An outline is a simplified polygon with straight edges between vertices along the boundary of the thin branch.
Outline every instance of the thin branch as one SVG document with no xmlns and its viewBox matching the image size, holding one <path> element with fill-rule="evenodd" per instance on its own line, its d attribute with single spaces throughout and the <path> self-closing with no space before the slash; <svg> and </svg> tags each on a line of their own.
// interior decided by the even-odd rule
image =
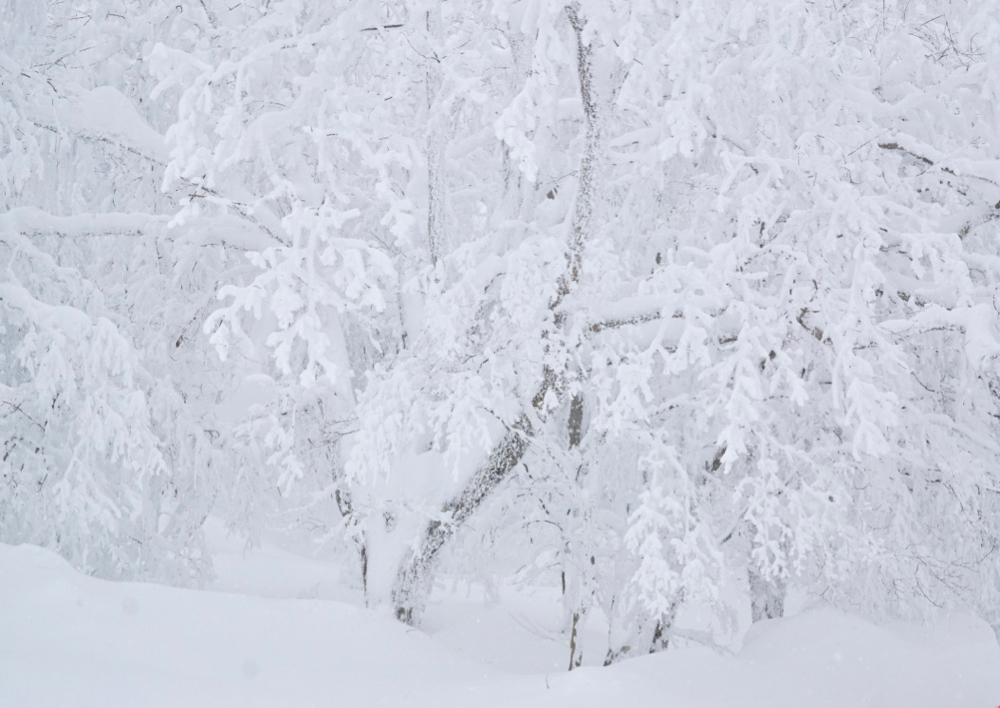
<svg viewBox="0 0 1000 708">
<path fill-rule="evenodd" d="M 636 324 L 643 324 L 663 318 L 662 312 L 654 311 L 623 318 L 614 318 L 591 323 L 588 328 L 590 332 L 597 333 L 610 329 L 617 329 L 626 326 Z"/>
<path fill-rule="evenodd" d="M 44 433 L 47 427 L 39 423 L 33 418 L 22 410 L 20 404 L 13 404 L 7 401 L 2 401 L 3 404 L 10 407 L 13 411 L 21 414 L 30 422 L 38 427 Z"/>
<path fill-rule="evenodd" d="M 902 146 L 895 142 L 887 142 L 885 143 L 877 143 L 880 148 L 886 150 L 900 152 L 930 167 L 939 166 L 935 162 L 927 157 Z M 952 168 L 946 167 L 938 167 L 941 171 L 956 177 L 966 177 L 979 180 L 996 186 L 1000 186 L 994 180 L 977 175 L 969 174 L 958 174 Z"/>
<path fill-rule="evenodd" d="M 392 24 L 377 26 L 368 27 L 360 29 L 361 32 L 373 32 L 391 29 L 401 28 L 405 26 L 402 22 L 398 24 Z"/>
</svg>

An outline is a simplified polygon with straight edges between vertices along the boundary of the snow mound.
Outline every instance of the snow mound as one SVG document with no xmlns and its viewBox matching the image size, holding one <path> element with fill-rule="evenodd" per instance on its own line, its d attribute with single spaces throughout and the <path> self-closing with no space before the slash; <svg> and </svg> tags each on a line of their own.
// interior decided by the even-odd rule
<svg viewBox="0 0 1000 708">
<path fill-rule="evenodd" d="M 483 696 L 505 682 L 486 666 L 437 648 L 425 634 L 343 603 L 308 600 L 284 600 L 178 589 L 146 584 L 103 582 L 77 574 L 54 555 L 28 546 L 0 547 L 0 706 L 124 708 L 165 706 L 184 708 L 331 706 L 483 705 Z"/>
<path fill-rule="evenodd" d="M 472 644 L 460 655 L 433 637 L 342 602 L 270 598 L 94 580 L 78 574 L 56 555 L 30 546 L 0 546 L 0 706 L 125 708 L 130 707 L 343 706 L 528 707 L 652 705 L 668 708 L 820 708 L 824 707 L 991 708 L 1000 702 L 1000 651 L 989 627 L 974 618 L 959 616 L 933 627 L 879 627 L 840 612 L 817 610 L 754 627 L 738 655 L 723 656 L 704 649 L 683 649 L 631 661 L 609 668 L 587 668 L 569 673 L 511 674 L 477 658 Z M 511 640 L 483 634 L 481 644 Z"/>
</svg>

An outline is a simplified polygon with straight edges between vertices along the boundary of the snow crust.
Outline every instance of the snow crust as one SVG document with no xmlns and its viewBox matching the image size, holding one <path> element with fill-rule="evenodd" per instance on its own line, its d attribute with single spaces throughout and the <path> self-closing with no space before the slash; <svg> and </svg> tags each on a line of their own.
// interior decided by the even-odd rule
<svg viewBox="0 0 1000 708">
<path fill-rule="evenodd" d="M 473 626 L 478 611 L 486 629 L 478 638 L 466 631 L 458 647 L 455 637 L 429 635 L 344 602 L 294 598 L 311 585 L 319 564 L 303 561 L 296 571 L 293 553 L 266 553 L 242 570 L 241 587 L 250 593 L 259 583 L 273 597 L 177 589 L 154 585 L 98 581 L 77 573 L 57 555 L 33 546 L 0 546 L 0 706 L 123 708 L 137 706 L 233 707 L 266 706 L 458 706 L 495 707 L 624 706 L 780 708 L 834 707 L 981 708 L 1000 704 L 1000 651 L 990 628 L 974 618 L 958 615 L 929 628 L 904 625 L 880 627 L 843 613 L 820 609 L 754 626 L 738 655 L 724 655 L 702 648 L 677 649 L 605 668 L 588 667 L 569 673 L 549 670 L 550 639 L 532 631 L 495 631 L 504 608 L 480 609 L 445 598 L 430 617 L 451 615 L 453 628 Z M 495 659 L 501 654 L 540 658 L 537 672 L 510 670 Z M 283 572 L 294 581 L 267 585 L 268 572 Z M 228 583 L 238 575 L 237 560 L 229 559 Z"/>
</svg>

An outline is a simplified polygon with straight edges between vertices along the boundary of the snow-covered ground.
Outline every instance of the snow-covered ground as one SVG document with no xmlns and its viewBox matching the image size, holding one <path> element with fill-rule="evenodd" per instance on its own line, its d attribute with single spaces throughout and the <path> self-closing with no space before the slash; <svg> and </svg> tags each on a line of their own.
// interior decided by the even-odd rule
<svg viewBox="0 0 1000 708">
<path fill-rule="evenodd" d="M 814 610 L 752 628 L 739 653 L 727 655 L 700 648 L 681 649 L 625 662 L 610 668 L 588 667 L 565 674 L 566 645 L 545 622 L 549 599 L 543 595 L 488 606 L 460 595 L 444 597 L 428 613 L 426 634 L 355 606 L 351 592 L 327 566 L 270 546 L 245 559 L 232 548 L 219 548 L 216 592 L 184 590 L 144 584 L 103 582 L 78 574 L 54 554 L 31 546 L 0 546 L 0 707 L 65 708 L 374 706 L 495 707 L 622 706 L 780 708 L 898 708 L 992 708 L 1000 703 L 1000 650 L 990 628 L 969 616 L 955 616 L 932 627 L 908 626 L 878 627 L 858 618 L 828 610 Z"/>
</svg>

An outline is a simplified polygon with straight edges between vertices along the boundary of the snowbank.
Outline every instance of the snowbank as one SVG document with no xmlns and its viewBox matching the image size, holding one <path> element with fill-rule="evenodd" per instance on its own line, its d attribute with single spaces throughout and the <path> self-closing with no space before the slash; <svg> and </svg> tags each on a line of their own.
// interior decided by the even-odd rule
<svg viewBox="0 0 1000 708">
<path fill-rule="evenodd" d="M 33 547 L 0 545 L 0 706 L 73 708 L 309 706 L 566 707 L 645 705 L 676 707 L 804 708 L 823 707 L 992 708 L 1000 702 L 1000 651 L 989 628 L 972 618 L 958 617 L 931 629 L 906 626 L 885 629 L 833 611 L 814 611 L 754 628 L 740 654 L 726 657 L 706 650 L 680 650 L 627 662 L 609 669 L 587 668 L 571 673 L 514 674 L 466 652 L 459 654 L 439 640 L 343 602 L 300 599 L 280 599 L 101 581 L 79 575 L 54 554 Z"/>
</svg>

